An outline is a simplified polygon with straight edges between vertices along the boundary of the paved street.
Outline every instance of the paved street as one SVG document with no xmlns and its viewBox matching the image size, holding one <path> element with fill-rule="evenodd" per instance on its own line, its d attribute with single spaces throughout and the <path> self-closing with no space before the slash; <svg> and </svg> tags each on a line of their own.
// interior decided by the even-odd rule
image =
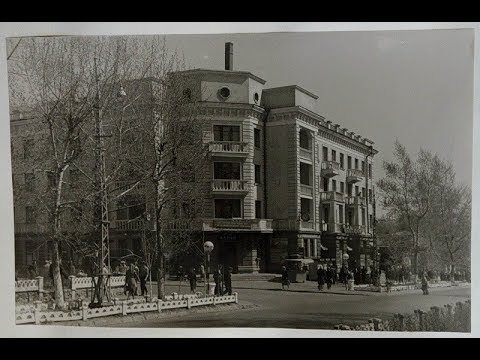
<svg viewBox="0 0 480 360">
<path fill-rule="evenodd" d="M 279 283 L 263 280 L 261 281 L 234 281 L 233 286 L 235 291 L 239 293 L 240 304 L 257 305 L 243 310 L 188 314 L 177 317 L 147 320 L 140 322 L 118 324 L 113 326 L 130 327 L 273 327 L 313 329 L 318 328 L 326 328 L 331 329 L 336 323 L 350 324 L 363 323 L 374 317 L 388 318 L 399 312 L 412 312 L 416 309 L 428 310 L 430 306 L 441 306 L 459 301 L 464 301 L 470 298 L 470 287 L 461 287 L 438 289 L 432 289 L 429 296 L 423 296 L 420 290 L 405 292 L 385 294 L 356 292 L 347 292 L 340 286 L 334 286 L 330 291 L 318 292 L 315 281 L 302 284 L 291 284 L 289 291 L 282 291 Z M 179 285 L 169 281 L 167 291 L 178 291 Z M 189 289 L 185 283 L 180 288 L 182 293 L 187 293 Z M 199 290 L 204 285 L 200 283 Z"/>
</svg>

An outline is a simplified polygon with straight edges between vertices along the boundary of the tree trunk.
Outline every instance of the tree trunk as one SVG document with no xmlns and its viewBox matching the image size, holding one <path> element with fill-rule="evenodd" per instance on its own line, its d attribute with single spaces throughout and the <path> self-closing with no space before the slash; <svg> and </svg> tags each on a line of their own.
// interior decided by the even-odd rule
<svg viewBox="0 0 480 360">
<path fill-rule="evenodd" d="M 415 246 L 414 250 L 413 265 L 413 272 L 416 277 L 418 274 L 418 250 Z"/>
<path fill-rule="evenodd" d="M 52 262 L 53 272 L 53 279 L 55 299 L 56 308 L 63 309 L 65 305 L 64 302 L 64 298 L 62 282 L 60 267 L 60 261 L 59 248 L 58 241 L 53 241 L 53 258 Z"/>
<path fill-rule="evenodd" d="M 165 298 L 165 270 L 164 272 L 165 267 L 163 254 L 159 250 L 159 265 L 157 275 L 157 285 L 158 299 L 160 299 L 164 300 Z"/>
</svg>

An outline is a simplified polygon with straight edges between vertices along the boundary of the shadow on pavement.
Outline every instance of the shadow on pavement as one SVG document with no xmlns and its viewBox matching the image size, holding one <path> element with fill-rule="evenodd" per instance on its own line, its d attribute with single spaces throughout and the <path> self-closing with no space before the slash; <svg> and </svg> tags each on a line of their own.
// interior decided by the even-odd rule
<svg viewBox="0 0 480 360">
<path fill-rule="evenodd" d="M 237 289 L 256 290 L 272 291 L 281 292 L 289 292 L 302 293 L 323 294 L 348 295 L 365 296 L 370 296 L 369 294 L 352 292 L 348 292 L 328 291 L 329 290 L 321 291 L 316 290 L 318 291 L 304 290 L 298 289 L 292 290 L 294 289 L 283 290 L 280 288 L 267 288 L 245 287 L 240 287 L 236 286 L 233 290 Z"/>
</svg>

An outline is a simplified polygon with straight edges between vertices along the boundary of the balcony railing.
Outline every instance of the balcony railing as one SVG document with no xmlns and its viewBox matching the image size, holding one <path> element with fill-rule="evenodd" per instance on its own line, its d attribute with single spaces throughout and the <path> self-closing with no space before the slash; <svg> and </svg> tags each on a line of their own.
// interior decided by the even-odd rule
<svg viewBox="0 0 480 360">
<path fill-rule="evenodd" d="M 168 230 L 185 230 L 208 231 L 235 230 L 240 231 L 249 231 L 272 232 L 272 219 L 176 219 L 174 220 L 166 220 L 162 222 L 163 229 Z"/>
<path fill-rule="evenodd" d="M 325 192 L 321 192 L 320 194 L 320 198 L 322 202 L 327 201 L 331 201 L 344 202 L 344 194 L 340 192 L 334 191 L 327 191 Z"/>
<path fill-rule="evenodd" d="M 273 219 L 273 226 L 274 230 L 281 231 L 290 231 L 307 230 L 318 231 L 318 224 L 312 221 L 306 221 L 294 219 Z"/>
<path fill-rule="evenodd" d="M 244 193 L 249 191 L 249 185 L 247 180 L 231 180 L 221 179 L 217 179 L 212 181 L 212 191 L 217 192 L 225 192 L 240 193 Z"/>
<path fill-rule="evenodd" d="M 305 196 L 313 197 L 313 186 L 309 185 L 300 184 L 300 195 Z"/>
<path fill-rule="evenodd" d="M 332 177 L 338 175 L 340 170 L 340 164 L 334 161 L 324 161 L 322 162 L 321 171 L 321 176 L 324 177 Z"/>
<path fill-rule="evenodd" d="M 364 225 L 345 225 L 345 233 L 352 234 L 366 234 L 366 226 Z"/>
<path fill-rule="evenodd" d="M 360 170 L 356 169 L 348 169 L 347 172 L 347 182 L 350 183 L 354 183 L 360 181 L 364 177 L 364 173 Z"/>
<path fill-rule="evenodd" d="M 14 226 L 14 232 L 20 234 L 24 234 L 28 233 L 37 234 L 46 233 L 50 231 L 51 231 L 51 226 L 47 224 L 27 223 L 15 223 Z"/>
<path fill-rule="evenodd" d="M 348 205 L 352 205 L 352 206 L 356 205 L 360 205 L 365 206 L 366 204 L 366 200 L 364 197 L 358 196 L 349 196 L 345 198 L 345 203 Z"/>
<path fill-rule="evenodd" d="M 323 228 L 322 230 L 328 233 L 343 233 L 345 225 L 340 223 L 325 223 L 323 224 Z"/>
<path fill-rule="evenodd" d="M 137 219 L 135 220 L 116 220 L 110 221 L 110 226 L 109 224 L 110 229 L 114 230 L 123 231 L 134 231 L 143 230 L 145 222 L 142 220 Z"/>
<path fill-rule="evenodd" d="M 211 152 L 216 154 L 235 155 L 239 155 L 244 156 L 248 155 L 249 150 L 248 143 L 244 142 L 228 141 L 213 141 L 209 143 L 209 148 Z"/>
<path fill-rule="evenodd" d="M 311 150 L 299 147 L 299 157 L 307 160 L 312 161 L 313 155 L 313 151 Z"/>
<path fill-rule="evenodd" d="M 143 193 L 145 190 L 145 186 L 144 182 L 139 182 L 138 184 L 134 181 L 118 181 L 110 184 L 109 185 L 109 190 L 114 193 L 119 194 L 124 193 L 122 192 L 135 193 Z"/>
</svg>

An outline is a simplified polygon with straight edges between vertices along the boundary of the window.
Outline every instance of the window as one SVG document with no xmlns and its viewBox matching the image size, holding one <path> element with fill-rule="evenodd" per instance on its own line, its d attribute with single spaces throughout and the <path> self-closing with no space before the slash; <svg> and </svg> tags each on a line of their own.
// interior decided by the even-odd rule
<svg viewBox="0 0 480 360">
<path fill-rule="evenodd" d="M 47 174 L 48 180 L 48 184 L 49 188 L 52 188 L 56 187 L 57 183 L 56 174 L 52 172 L 48 172 Z"/>
<path fill-rule="evenodd" d="M 33 191 L 34 189 L 35 177 L 34 173 L 26 173 L 25 176 L 25 190 L 28 191 Z"/>
<path fill-rule="evenodd" d="M 336 162 L 336 151 L 332 149 L 331 152 L 331 160 Z"/>
<path fill-rule="evenodd" d="M 342 194 L 345 193 L 345 189 L 344 182 L 340 182 L 340 191 Z"/>
<path fill-rule="evenodd" d="M 340 153 L 340 168 L 343 169 L 344 169 L 344 154 L 342 153 Z"/>
<path fill-rule="evenodd" d="M 360 196 L 359 187 L 360 186 L 355 186 L 355 196 Z"/>
<path fill-rule="evenodd" d="M 75 222 L 77 222 L 81 221 L 83 214 L 83 207 L 80 205 L 75 205 L 75 206 L 71 208 L 71 220 Z"/>
<path fill-rule="evenodd" d="M 353 186 L 352 184 L 347 184 L 348 188 L 348 195 L 351 196 L 352 196 Z"/>
<path fill-rule="evenodd" d="M 308 164 L 301 162 L 300 163 L 300 183 L 304 185 L 308 185 L 311 186 L 312 184 L 312 166 Z"/>
<path fill-rule="evenodd" d="M 372 177 L 372 164 L 370 164 L 368 165 L 368 169 L 369 175 L 368 175 L 371 179 Z"/>
<path fill-rule="evenodd" d="M 326 147 L 321 148 L 323 149 L 323 161 L 328 161 L 328 148 Z"/>
<path fill-rule="evenodd" d="M 311 138 L 307 130 L 303 129 L 300 129 L 299 134 L 299 139 L 300 147 L 307 150 L 311 150 Z"/>
<path fill-rule="evenodd" d="M 301 198 L 301 213 L 302 219 L 305 219 L 310 218 L 312 201 L 311 199 L 303 198 Z"/>
<path fill-rule="evenodd" d="M 190 183 L 193 182 L 195 182 L 195 173 L 192 166 L 184 166 L 181 171 L 181 175 L 182 181 Z"/>
<path fill-rule="evenodd" d="M 31 224 L 35 223 L 35 210 L 33 206 L 26 206 L 25 209 L 25 221 L 27 224 Z"/>
<path fill-rule="evenodd" d="M 336 180 L 332 180 L 332 191 L 336 191 Z"/>
<path fill-rule="evenodd" d="M 254 131 L 254 146 L 257 148 L 261 148 L 261 134 L 260 129 L 255 128 Z"/>
<path fill-rule="evenodd" d="M 262 202 L 258 200 L 256 200 L 255 203 L 255 215 L 256 219 L 261 219 L 262 217 Z"/>
<path fill-rule="evenodd" d="M 347 169 L 351 169 L 352 168 L 351 164 L 352 166 L 352 160 L 351 156 L 348 156 L 347 161 Z"/>
<path fill-rule="evenodd" d="M 34 152 L 34 140 L 32 139 L 25 139 L 23 143 L 23 149 L 24 159 L 28 159 L 31 158 Z"/>
<path fill-rule="evenodd" d="M 261 166 L 257 164 L 255 164 L 255 182 L 256 184 L 260 184 L 261 182 Z"/>
<path fill-rule="evenodd" d="M 372 189 L 370 189 L 368 190 L 369 202 L 373 202 Z"/>
<path fill-rule="evenodd" d="M 214 162 L 214 179 L 241 179 L 241 164 L 237 162 Z"/>
<path fill-rule="evenodd" d="M 182 205 L 182 216 L 185 218 L 190 218 L 194 216 L 195 212 L 195 201 L 193 198 L 191 201 L 183 202 Z"/>
<path fill-rule="evenodd" d="M 213 125 L 214 139 L 214 141 L 240 141 L 240 126 Z"/>
<path fill-rule="evenodd" d="M 343 205 L 338 205 L 339 213 L 339 223 L 342 224 L 343 224 L 344 220 L 343 221 L 344 215 L 344 210 Z"/>
<path fill-rule="evenodd" d="M 230 96 L 230 89 L 226 88 L 228 87 L 224 87 L 219 90 L 219 94 L 221 98 L 226 99 Z"/>
<path fill-rule="evenodd" d="M 215 218 L 241 218 L 241 199 L 215 199 Z"/>
<path fill-rule="evenodd" d="M 366 190 L 363 186 L 362 188 L 362 197 L 365 198 L 366 196 Z"/>
<path fill-rule="evenodd" d="M 365 173 L 365 163 L 363 160 L 361 163 L 361 167 L 362 173 Z"/>
<path fill-rule="evenodd" d="M 372 226 L 373 222 L 373 216 L 371 213 L 369 216 L 369 230 L 371 231 Z"/>
<path fill-rule="evenodd" d="M 323 191 L 328 191 L 328 182 L 329 184 L 328 178 L 324 178 L 323 181 Z"/>
<path fill-rule="evenodd" d="M 355 169 L 358 169 L 358 160 L 359 159 L 355 158 Z"/>
<path fill-rule="evenodd" d="M 186 101 L 187 100 L 191 100 L 192 94 L 192 93 L 191 89 L 187 88 L 183 90 L 183 95 Z"/>
<path fill-rule="evenodd" d="M 134 196 L 128 196 L 127 196 L 118 201 L 117 204 L 116 216 L 117 220 L 130 220 L 139 218 L 145 213 L 146 209 L 145 202 L 142 197 Z"/>
<path fill-rule="evenodd" d="M 366 225 L 366 213 L 364 208 L 362 208 L 362 225 Z"/>
</svg>

